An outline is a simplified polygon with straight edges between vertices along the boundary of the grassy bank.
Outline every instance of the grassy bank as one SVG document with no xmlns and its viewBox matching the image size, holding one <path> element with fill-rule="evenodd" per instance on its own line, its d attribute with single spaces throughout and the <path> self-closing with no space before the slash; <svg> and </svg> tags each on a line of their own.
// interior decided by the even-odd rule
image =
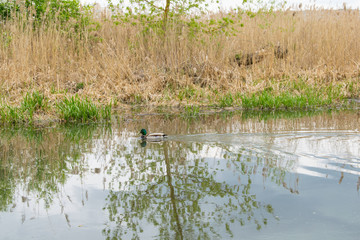
<svg viewBox="0 0 360 240">
<path fill-rule="evenodd" d="M 121 108 L 120 114 L 124 114 L 138 112 L 133 109 L 139 107 L 140 111 L 153 112 L 164 114 L 178 114 L 183 117 L 191 119 L 200 117 L 200 115 L 218 111 L 217 109 L 252 111 L 264 110 L 266 112 L 276 110 L 289 111 L 296 110 L 302 110 L 309 111 L 342 107 L 346 107 L 350 105 L 341 93 L 339 87 L 331 87 L 315 89 L 311 87 L 304 88 L 302 93 L 298 95 L 293 92 L 289 91 L 277 93 L 270 88 L 259 92 L 246 94 L 240 92 L 233 94 L 230 92 L 223 94 L 217 93 L 207 99 L 200 97 L 205 93 L 187 89 L 188 93 L 181 97 L 185 103 L 172 108 L 166 105 L 156 104 L 151 107 L 145 107 L 148 105 L 140 105 L 134 104 L 127 108 Z M 79 122 L 110 121 L 113 111 L 119 112 L 118 105 L 114 110 L 112 103 L 107 104 L 103 103 L 96 103 L 86 98 L 82 98 L 77 95 L 70 97 L 65 97 L 54 102 L 50 101 L 44 94 L 37 91 L 25 94 L 19 106 L 7 105 L 0 105 L 0 125 L 29 125 L 45 122 Z M 205 105 L 202 101 L 202 100 L 206 101 Z"/>
<path fill-rule="evenodd" d="M 321 106 L 333 106 L 343 103 L 346 98 L 360 98 L 359 68 L 360 60 L 360 20 L 358 11 L 351 10 L 263 11 L 259 12 L 241 11 L 201 15 L 198 22 L 210 27 L 208 19 L 216 21 L 236 16 L 236 21 L 224 32 L 221 28 L 193 27 L 170 18 L 165 34 L 159 34 L 155 28 L 145 29 L 144 24 L 136 24 L 109 17 L 109 13 L 86 9 L 85 13 L 66 24 L 61 20 L 50 21 L 41 25 L 20 17 L 1 22 L 0 35 L 0 85 L 1 121 L 31 122 L 35 112 L 35 117 L 44 114 L 68 121 L 107 118 L 110 103 L 115 107 L 130 105 L 145 105 L 239 107 L 246 109 L 303 109 Z M 25 97 L 35 93 L 41 94 L 48 104 L 24 105 Z M 82 107 L 91 115 L 73 112 Z"/>
<path fill-rule="evenodd" d="M 7 125 L 32 124 L 36 121 L 50 120 L 51 121 L 74 122 L 88 122 L 106 120 L 110 120 L 111 116 L 111 104 L 98 105 L 87 99 L 81 99 L 76 95 L 72 97 L 62 99 L 54 103 L 50 103 L 48 99 L 44 94 L 35 91 L 31 93 L 27 93 L 23 98 L 19 106 L 4 105 L 0 107 L 0 124 Z"/>
</svg>

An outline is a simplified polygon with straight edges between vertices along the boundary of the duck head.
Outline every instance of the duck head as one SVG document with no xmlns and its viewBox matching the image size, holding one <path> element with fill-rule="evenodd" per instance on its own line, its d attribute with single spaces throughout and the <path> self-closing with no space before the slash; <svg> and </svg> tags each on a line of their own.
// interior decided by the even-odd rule
<svg viewBox="0 0 360 240">
<path fill-rule="evenodd" d="M 148 135 L 147 134 L 147 133 L 146 129 L 141 129 L 140 133 L 144 136 Z"/>
</svg>

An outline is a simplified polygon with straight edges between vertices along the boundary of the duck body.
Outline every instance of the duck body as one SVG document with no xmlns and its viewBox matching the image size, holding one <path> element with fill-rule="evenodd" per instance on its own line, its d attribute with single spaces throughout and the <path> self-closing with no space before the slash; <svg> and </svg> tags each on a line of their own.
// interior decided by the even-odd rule
<svg viewBox="0 0 360 240">
<path fill-rule="evenodd" d="M 144 140 L 155 141 L 159 141 L 163 140 L 167 138 L 167 135 L 164 133 L 155 133 L 147 134 L 147 131 L 144 129 L 143 129 L 139 132 L 142 134 L 141 139 Z"/>
</svg>

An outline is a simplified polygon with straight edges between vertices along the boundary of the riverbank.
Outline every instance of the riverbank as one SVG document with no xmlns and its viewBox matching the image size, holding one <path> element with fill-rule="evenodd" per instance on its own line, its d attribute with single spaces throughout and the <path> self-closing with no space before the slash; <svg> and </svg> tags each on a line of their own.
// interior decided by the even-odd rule
<svg viewBox="0 0 360 240">
<path fill-rule="evenodd" d="M 308 109 L 321 107 L 330 108 L 346 105 L 349 99 L 360 99 L 359 66 L 360 62 L 359 29 L 360 23 L 359 12 L 354 10 L 339 11 L 331 10 L 285 11 L 251 13 L 247 11 L 210 14 L 201 17 L 205 19 L 220 20 L 235 14 L 238 21 L 225 31 L 201 28 L 194 29 L 173 23 L 168 25 L 166 37 L 152 29 L 144 32 L 144 26 L 115 19 L 93 12 L 88 13 L 86 27 L 80 31 L 71 24 L 65 30 L 56 22 L 35 28 L 33 23 L 18 19 L 2 23 L 0 43 L 0 102 L 0 118 L 2 123 L 21 122 L 30 123 L 37 119 L 55 119 L 59 121 L 84 121 L 108 119 L 111 110 L 124 109 L 134 106 L 172 106 L 189 115 L 196 115 L 202 107 L 250 109 Z M 44 106 L 39 106 L 39 95 Z M 26 101 L 36 101 L 29 105 Z"/>
<path fill-rule="evenodd" d="M 358 109 L 360 101 L 356 99 L 332 98 L 328 95 L 322 95 L 321 92 L 309 92 L 305 95 L 294 96 L 289 93 L 283 93 L 279 95 L 272 95 L 270 91 L 265 91 L 260 94 L 244 95 L 234 96 L 229 93 L 219 98 L 220 102 L 217 104 L 179 104 L 175 105 L 155 104 L 149 104 L 145 105 L 137 104 L 115 104 L 117 105 L 96 103 L 86 98 L 82 98 L 77 95 L 70 97 L 65 97 L 61 100 L 52 102 L 43 94 L 36 91 L 31 93 L 26 94 L 18 106 L 4 105 L 0 108 L 0 124 L 4 126 L 17 126 L 21 125 L 34 126 L 43 126 L 52 125 L 52 123 L 78 123 L 101 122 L 111 122 L 115 120 L 112 116 L 120 117 L 125 120 L 131 119 L 135 116 L 158 115 L 163 115 L 168 117 L 175 116 L 180 116 L 187 119 L 199 119 L 203 116 L 219 113 L 229 116 L 241 112 L 245 116 L 261 115 L 261 118 L 267 118 L 276 113 L 278 115 L 292 116 L 294 112 L 296 116 L 303 112 L 307 114 L 315 114 L 320 112 L 344 109 Z"/>
</svg>

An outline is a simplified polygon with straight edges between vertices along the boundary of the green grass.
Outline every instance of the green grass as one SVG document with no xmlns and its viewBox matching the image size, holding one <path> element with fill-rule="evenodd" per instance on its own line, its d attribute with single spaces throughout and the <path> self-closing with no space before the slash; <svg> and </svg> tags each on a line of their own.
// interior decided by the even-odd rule
<svg viewBox="0 0 360 240">
<path fill-rule="evenodd" d="M 219 98 L 219 106 L 223 108 L 224 107 L 230 107 L 234 105 L 235 101 L 235 100 L 232 94 L 230 93 L 227 94 Z"/>
<path fill-rule="evenodd" d="M 180 90 L 177 97 L 178 97 L 179 101 L 186 100 L 190 100 L 197 96 L 197 92 L 194 88 L 190 87 L 188 87 L 188 86 Z"/>
<path fill-rule="evenodd" d="M 35 113 L 42 113 L 47 114 L 57 112 L 59 119 L 65 122 L 91 122 L 101 120 L 109 120 L 111 117 L 112 109 L 112 105 L 108 104 L 103 106 L 99 106 L 87 99 L 82 99 L 77 96 L 64 99 L 52 105 L 50 105 L 46 97 L 41 93 L 35 90 L 34 92 L 26 94 L 18 107 L 7 105 L 0 106 L 0 124 L 4 125 L 31 124 L 33 123 Z"/>
<path fill-rule="evenodd" d="M 105 105 L 102 107 L 100 107 L 101 118 L 106 120 L 110 120 L 111 118 L 112 109 L 112 105 L 111 103 L 106 105 Z"/>
<path fill-rule="evenodd" d="M 185 101 L 189 104 L 199 104 L 204 103 L 209 106 L 224 108 L 229 107 L 241 107 L 244 109 L 267 109 L 271 110 L 280 109 L 310 109 L 318 107 L 332 107 L 345 103 L 344 98 L 355 97 L 358 95 L 358 86 L 352 81 L 346 83 L 340 82 L 321 83 L 317 85 L 312 83 L 310 84 L 307 79 L 298 78 L 294 80 L 288 79 L 274 79 L 267 81 L 260 79 L 254 82 L 254 88 L 257 88 L 259 84 L 263 86 L 256 92 L 235 92 L 231 91 L 225 92 L 218 89 L 197 89 L 191 86 L 187 86 L 177 91 L 173 98 L 177 99 L 181 102 Z M 190 112 L 190 114 L 184 114 L 191 115 L 191 110 L 185 108 L 185 112 Z"/>
<path fill-rule="evenodd" d="M 3 124 L 8 124 L 13 125 L 21 123 L 25 123 L 27 118 L 26 117 L 23 110 L 21 108 L 9 106 L 2 106 L 0 109 L 0 123 Z"/>
<path fill-rule="evenodd" d="M 294 109 L 303 110 L 327 106 L 332 107 L 340 104 L 344 105 L 346 97 L 347 97 L 356 96 L 357 92 L 353 89 L 355 89 L 353 81 L 345 85 L 341 83 L 330 83 L 327 85 L 310 85 L 303 79 L 292 80 L 288 80 L 280 82 L 277 79 L 272 82 L 268 82 L 265 88 L 254 93 L 244 92 L 229 92 L 221 93 L 216 90 L 212 91 L 215 95 L 208 95 L 209 104 L 213 106 L 222 108 L 239 106 L 246 110 L 251 109 L 266 109 L 270 110 L 283 109 Z M 347 91 L 348 95 L 344 95 Z M 349 92 L 352 94 L 349 96 Z"/>
<path fill-rule="evenodd" d="M 11 106 L 7 105 L 0 107 L 0 123 L 13 125 L 23 123 L 33 123 L 33 116 L 35 112 L 45 109 L 47 106 L 47 100 L 43 94 L 38 92 L 39 91 L 34 91 L 34 92 L 26 94 L 20 104 L 20 107 Z"/>
<path fill-rule="evenodd" d="M 131 94 L 128 100 L 125 101 L 125 103 L 133 105 L 137 105 L 141 104 L 145 102 L 145 99 L 139 94 Z"/>
<path fill-rule="evenodd" d="M 77 83 L 76 86 L 76 91 L 78 91 L 82 89 L 84 89 L 85 85 L 83 82 L 79 82 L 81 83 Z"/>
<path fill-rule="evenodd" d="M 20 108 L 24 113 L 27 117 L 29 122 L 32 122 L 33 120 L 33 116 L 35 112 L 46 108 L 47 106 L 47 100 L 43 94 L 38 92 L 39 91 L 35 91 L 30 94 L 31 93 L 27 93 L 23 99 Z"/>
<path fill-rule="evenodd" d="M 198 106 L 188 105 L 190 106 L 186 106 L 185 105 L 184 110 L 181 115 L 186 118 L 195 118 L 199 116 L 200 114 L 200 110 L 199 106 Z"/>
<path fill-rule="evenodd" d="M 241 96 L 242 103 L 242 107 L 245 109 L 282 109 L 280 108 L 289 109 L 304 109 L 311 108 L 319 106 L 329 105 L 332 103 L 332 99 L 327 96 L 320 95 L 319 93 L 313 92 L 309 92 L 303 95 L 296 95 L 289 93 L 285 92 L 278 95 L 275 95 L 268 91 L 264 91 L 256 94 L 246 95 Z"/>
<path fill-rule="evenodd" d="M 25 110 L 29 110 L 30 109 L 34 111 L 45 108 L 47 105 L 47 101 L 43 94 L 38 92 L 39 91 L 35 91 L 32 93 L 27 93 L 23 99 L 23 100 L 21 104 L 21 108 Z"/>
<path fill-rule="evenodd" d="M 91 101 L 87 99 L 82 99 L 77 96 L 69 98 L 66 98 L 59 102 L 55 105 L 58 111 L 61 120 L 68 122 L 88 122 L 97 121 L 103 119 L 111 119 L 111 104 L 106 105 L 102 107 L 97 105 Z"/>
<path fill-rule="evenodd" d="M 279 109 L 311 109 L 319 107 L 329 106 L 333 106 L 338 103 L 344 102 L 344 97 L 341 93 L 341 86 L 331 85 L 321 88 L 310 87 L 302 84 L 301 83 L 290 83 L 291 87 L 284 90 L 280 93 L 275 93 L 271 88 L 252 94 L 244 94 L 240 97 L 241 99 L 241 106 L 245 109 L 268 109 L 272 110 Z"/>
<path fill-rule="evenodd" d="M 32 124 L 34 119 L 34 114 L 42 112 L 46 114 L 57 111 L 59 119 L 65 122 L 91 122 L 101 120 L 107 120 L 111 119 L 111 113 L 112 105 L 108 104 L 103 106 L 99 106 L 87 99 L 82 99 L 76 96 L 74 97 L 66 98 L 51 106 L 43 94 L 36 91 L 33 92 L 26 94 L 18 107 L 8 105 L 0 106 L 0 124 L 5 125 Z"/>
<path fill-rule="evenodd" d="M 180 115 L 185 118 L 192 119 L 200 117 L 200 107 L 192 104 L 204 103 L 208 106 L 225 108 L 228 107 L 239 107 L 246 111 L 249 110 L 312 110 L 320 108 L 332 108 L 342 106 L 346 107 L 346 98 L 357 98 L 359 89 L 355 82 L 341 83 L 331 83 L 327 85 L 309 85 L 305 80 L 299 79 L 292 81 L 288 79 L 284 80 L 275 80 L 267 82 L 263 90 L 254 93 L 244 92 L 222 92 L 216 89 L 209 89 L 210 93 L 203 89 L 196 89 L 190 86 L 184 88 L 178 91 L 173 91 L 172 99 L 184 100 L 188 103 L 182 110 Z M 57 102 L 49 102 L 42 92 L 37 91 L 26 93 L 18 106 L 0 105 L 0 125 L 15 125 L 20 124 L 25 125 L 32 124 L 34 120 L 49 116 L 55 120 L 60 120 L 63 122 L 91 122 L 111 119 L 112 108 L 111 104 L 104 105 L 96 104 L 88 99 L 76 96 L 72 97 L 67 97 Z M 127 103 L 134 106 L 144 102 L 140 95 L 134 94 Z M 85 87 L 83 84 L 79 84 L 79 88 Z M 165 113 L 166 110 L 157 110 Z M 209 101 L 204 101 L 207 97 Z M 138 110 L 142 111 L 143 107 Z"/>
</svg>

